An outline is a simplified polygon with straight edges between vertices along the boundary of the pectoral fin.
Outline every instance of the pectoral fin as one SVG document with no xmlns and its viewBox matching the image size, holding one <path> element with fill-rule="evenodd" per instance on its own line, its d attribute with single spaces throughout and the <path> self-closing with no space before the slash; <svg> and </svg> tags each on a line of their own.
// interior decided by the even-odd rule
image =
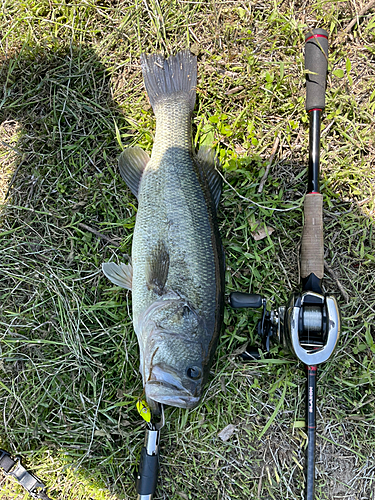
<svg viewBox="0 0 375 500">
<path fill-rule="evenodd" d="M 216 157 L 216 153 L 212 148 L 205 146 L 201 146 L 198 152 L 197 157 L 198 163 L 205 173 L 208 183 L 211 194 L 216 208 L 218 207 L 222 189 L 222 179 L 219 170 L 220 165 Z"/>
<path fill-rule="evenodd" d="M 150 258 L 147 269 L 147 285 L 149 289 L 154 291 L 156 294 L 161 295 L 163 294 L 168 275 L 170 258 L 167 250 L 164 243 L 160 242 L 152 252 Z"/>
<path fill-rule="evenodd" d="M 122 263 L 118 265 L 112 262 L 102 263 L 102 270 L 106 277 L 113 283 L 118 286 L 131 290 L 132 288 L 132 280 L 133 272 L 131 264 L 127 265 Z"/>
<path fill-rule="evenodd" d="M 150 158 L 148 154 L 139 147 L 132 147 L 124 150 L 119 157 L 119 164 L 120 174 L 134 195 L 138 198 L 139 186 L 143 172 Z"/>
</svg>

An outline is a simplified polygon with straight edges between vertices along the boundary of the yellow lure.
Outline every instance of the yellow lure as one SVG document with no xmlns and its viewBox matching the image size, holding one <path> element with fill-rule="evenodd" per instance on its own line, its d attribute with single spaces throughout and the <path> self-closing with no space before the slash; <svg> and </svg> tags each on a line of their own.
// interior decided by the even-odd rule
<svg viewBox="0 0 375 500">
<path fill-rule="evenodd" d="M 136 405 L 138 412 L 143 419 L 147 422 L 150 422 L 151 420 L 151 411 L 146 401 L 144 400 L 138 400 L 138 401 L 136 404 Z"/>
</svg>

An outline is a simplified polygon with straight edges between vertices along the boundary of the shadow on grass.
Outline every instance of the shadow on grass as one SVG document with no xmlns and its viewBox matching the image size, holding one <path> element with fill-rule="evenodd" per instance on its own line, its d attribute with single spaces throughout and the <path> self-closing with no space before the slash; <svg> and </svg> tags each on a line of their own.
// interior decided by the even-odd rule
<svg viewBox="0 0 375 500">
<path fill-rule="evenodd" d="M 139 388 L 137 347 L 123 292 L 108 289 L 108 284 L 101 280 L 100 262 L 110 259 L 112 252 L 127 251 L 136 211 L 124 201 L 123 183 L 118 183 L 116 127 L 125 131 L 128 126 L 121 111 L 111 97 L 111 76 L 93 51 L 84 45 L 64 47 L 56 51 L 38 45 L 25 47 L 3 64 L 0 75 L 3 92 L 0 116 L 2 169 L 0 173 L 2 198 L 9 194 L 0 209 L 0 362 L 1 376 L 0 399 L 0 446 L 27 459 L 26 463 L 48 486 L 51 495 L 57 498 L 110 498 L 110 492 L 125 498 L 134 497 L 133 470 L 137 461 L 143 428 L 134 407 Z M 7 489 L 16 493 L 17 487 L 9 481 Z"/>
</svg>

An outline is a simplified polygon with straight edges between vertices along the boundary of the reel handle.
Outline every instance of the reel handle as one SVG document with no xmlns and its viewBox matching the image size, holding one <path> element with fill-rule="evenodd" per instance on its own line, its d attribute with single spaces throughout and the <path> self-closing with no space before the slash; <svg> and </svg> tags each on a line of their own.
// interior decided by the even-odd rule
<svg viewBox="0 0 375 500">
<path fill-rule="evenodd" d="M 274 332 L 274 325 L 270 319 L 270 313 L 267 313 L 266 306 L 268 301 L 258 294 L 251 294 L 239 292 L 232 292 L 229 297 L 229 304 L 233 309 L 244 308 L 263 308 L 262 317 L 258 322 L 257 330 L 262 340 L 262 350 L 267 354 L 270 350 L 270 340 Z M 249 344 L 244 352 L 239 356 L 245 361 L 250 361 L 261 358 L 259 351 L 255 346 Z"/>
<path fill-rule="evenodd" d="M 325 110 L 325 100 L 326 78 L 328 66 L 328 32 L 323 29 L 315 29 L 308 32 L 305 37 L 305 68 L 307 71 L 306 94 L 306 110 L 309 111 L 316 109 Z"/>
<path fill-rule="evenodd" d="M 231 307 L 236 309 L 239 308 L 258 308 L 262 307 L 263 303 L 263 299 L 261 295 L 257 294 L 251 294 L 239 292 L 232 292 L 229 297 L 229 303 Z"/>
</svg>

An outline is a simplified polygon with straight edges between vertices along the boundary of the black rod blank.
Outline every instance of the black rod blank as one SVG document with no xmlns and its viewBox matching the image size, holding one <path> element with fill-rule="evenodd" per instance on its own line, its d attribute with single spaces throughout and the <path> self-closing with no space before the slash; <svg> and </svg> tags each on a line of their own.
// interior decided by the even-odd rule
<svg viewBox="0 0 375 500">
<path fill-rule="evenodd" d="M 314 109 L 309 112 L 310 121 L 309 132 L 309 157 L 308 180 L 308 193 L 319 193 L 319 182 L 320 160 L 320 125 L 321 109 Z"/>
<path fill-rule="evenodd" d="M 307 393 L 306 398 L 307 432 L 308 440 L 306 454 L 306 500 L 314 500 L 315 496 L 315 462 L 316 428 L 316 384 L 317 368 L 316 364 L 311 366 L 307 366 Z"/>
</svg>

